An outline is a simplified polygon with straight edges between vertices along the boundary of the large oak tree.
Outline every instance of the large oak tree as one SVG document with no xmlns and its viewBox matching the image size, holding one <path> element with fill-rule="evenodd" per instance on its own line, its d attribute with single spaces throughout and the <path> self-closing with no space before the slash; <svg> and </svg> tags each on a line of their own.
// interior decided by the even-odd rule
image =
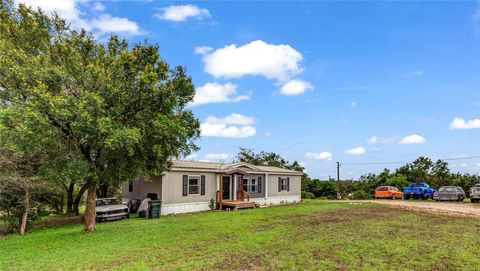
<svg viewBox="0 0 480 271">
<path fill-rule="evenodd" d="M 191 111 L 186 109 L 187 102 L 192 101 L 195 90 L 192 81 L 183 67 L 171 67 L 160 58 L 158 46 L 145 43 L 129 46 L 128 42 L 113 35 L 106 43 L 98 42 L 93 36 L 85 31 L 74 31 L 58 15 L 48 16 L 39 10 L 33 10 L 22 5 L 17 8 L 9 1 L 0 0 L 0 106 L 22 108 L 44 120 L 48 128 L 57 133 L 62 141 L 60 145 L 73 147 L 88 166 L 85 184 L 87 191 L 87 205 L 85 217 L 85 231 L 96 230 L 94 201 L 97 184 L 124 181 L 139 177 L 160 174 L 169 168 L 172 157 L 185 156 L 198 147 L 193 142 L 199 135 L 199 123 Z"/>
</svg>

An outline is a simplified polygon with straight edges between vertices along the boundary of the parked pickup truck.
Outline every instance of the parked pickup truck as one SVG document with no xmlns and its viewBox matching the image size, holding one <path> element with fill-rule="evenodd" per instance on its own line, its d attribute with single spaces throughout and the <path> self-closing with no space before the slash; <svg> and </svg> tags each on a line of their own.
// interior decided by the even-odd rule
<svg viewBox="0 0 480 271">
<path fill-rule="evenodd" d="M 471 186 L 469 193 L 470 199 L 472 203 L 480 202 L 480 184 L 476 183 L 472 188 Z"/>
<path fill-rule="evenodd" d="M 411 198 L 416 199 L 421 199 L 428 200 L 429 198 L 433 198 L 433 195 L 436 190 L 430 187 L 428 184 L 424 183 L 411 183 L 409 186 L 404 188 L 404 199 L 406 199 L 407 200 Z"/>
</svg>

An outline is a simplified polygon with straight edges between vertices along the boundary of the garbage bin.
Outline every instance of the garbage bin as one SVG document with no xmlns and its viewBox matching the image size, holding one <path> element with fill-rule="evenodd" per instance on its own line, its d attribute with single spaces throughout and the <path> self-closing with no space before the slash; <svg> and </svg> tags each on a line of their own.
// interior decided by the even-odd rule
<svg viewBox="0 0 480 271">
<path fill-rule="evenodd" d="M 160 218 L 161 212 L 161 201 L 159 200 L 152 200 L 148 202 L 148 211 L 149 209 L 148 215 L 149 213 L 148 218 Z"/>
</svg>

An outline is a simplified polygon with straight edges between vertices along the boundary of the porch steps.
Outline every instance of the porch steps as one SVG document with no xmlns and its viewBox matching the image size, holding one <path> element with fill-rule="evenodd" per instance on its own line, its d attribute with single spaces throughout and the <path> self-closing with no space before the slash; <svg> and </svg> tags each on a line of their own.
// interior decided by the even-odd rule
<svg viewBox="0 0 480 271">
<path fill-rule="evenodd" d="M 255 202 L 251 201 L 223 201 L 222 204 L 222 209 L 226 209 L 235 210 L 247 208 L 255 208 L 257 207 Z"/>
</svg>

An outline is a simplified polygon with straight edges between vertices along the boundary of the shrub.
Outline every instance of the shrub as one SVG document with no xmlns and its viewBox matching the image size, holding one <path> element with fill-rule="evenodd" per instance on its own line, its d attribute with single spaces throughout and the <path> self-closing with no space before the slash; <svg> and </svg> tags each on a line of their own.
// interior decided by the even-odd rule
<svg viewBox="0 0 480 271">
<path fill-rule="evenodd" d="M 358 190 L 352 193 L 352 198 L 355 199 L 372 199 L 372 195 L 362 190 Z"/>
<path fill-rule="evenodd" d="M 302 191 L 302 193 L 301 197 L 304 199 L 315 199 L 315 195 L 312 192 Z"/>
</svg>

